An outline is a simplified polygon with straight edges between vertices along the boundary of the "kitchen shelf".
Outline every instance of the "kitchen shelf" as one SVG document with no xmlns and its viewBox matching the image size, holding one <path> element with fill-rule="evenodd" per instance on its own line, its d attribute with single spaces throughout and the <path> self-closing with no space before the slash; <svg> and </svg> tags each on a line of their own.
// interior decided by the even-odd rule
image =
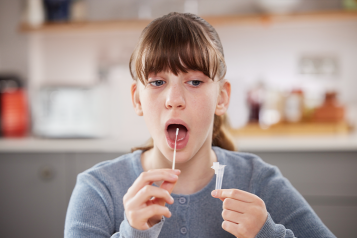
<svg viewBox="0 0 357 238">
<path fill-rule="evenodd" d="M 215 27 L 219 26 L 234 25 L 269 25 L 275 23 L 284 22 L 307 21 L 345 20 L 352 19 L 357 20 L 357 11 L 323 11 L 325 12 L 300 13 L 281 15 L 269 15 L 265 14 L 255 15 L 245 15 L 223 16 L 201 16 Z M 76 32 L 115 30 L 141 30 L 151 22 L 151 20 L 127 19 L 129 20 L 101 21 L 75 22 L 63 23 L 46 23 L 40 27 L 36 28 L 23 24 L 20 27 L 20 31 L 26 33 L 40 32 L 43 33 L 53 33 Z"/>
</svg>

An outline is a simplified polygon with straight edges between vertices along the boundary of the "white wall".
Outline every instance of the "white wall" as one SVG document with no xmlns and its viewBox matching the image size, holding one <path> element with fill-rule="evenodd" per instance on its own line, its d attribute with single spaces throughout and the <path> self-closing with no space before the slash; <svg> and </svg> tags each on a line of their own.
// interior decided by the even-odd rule
<svg viewBox="0 0 357 238">
<path fill-rule="evenodd" d="M 27 37 L 19 32 L 18 30 L 21 19 L 23 4 L 24 1 L 18 0 L 0 0 L 0 72 L 14 72 L 20 75 L 25 78 L 27 77 L 27 66 L 28 62 L 27 57 Z"/>
</svg>

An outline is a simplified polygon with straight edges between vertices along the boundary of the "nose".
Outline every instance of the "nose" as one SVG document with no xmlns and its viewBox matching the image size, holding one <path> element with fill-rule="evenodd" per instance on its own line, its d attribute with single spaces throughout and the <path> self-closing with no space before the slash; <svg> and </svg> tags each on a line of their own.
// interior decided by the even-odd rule
<svg viewBox="0 0 357 238">
<path fill-rule="evenodd" d="M 185 99 L 183 90 L 179 84 L 173 84 L 170 88 L 169 86 L 168 93 L 166 98 L 166 102 L 165 104 L 166 108 L 171 109 L 184 109 L 185 107 Z"/>
</svg>

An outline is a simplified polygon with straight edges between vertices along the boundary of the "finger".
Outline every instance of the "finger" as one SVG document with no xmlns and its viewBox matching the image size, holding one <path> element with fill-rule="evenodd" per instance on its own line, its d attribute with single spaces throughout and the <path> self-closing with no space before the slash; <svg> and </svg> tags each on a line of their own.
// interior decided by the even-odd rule
<svg viewBox="0 0 357 238">
<path fill-rule="evenodd" d="M 151 185 L 146 185 L 126 204 L 126 209 L 133 210 L 135 210 L 142 206 L 143 204 L 152 199 L 152 197 L 155 197 L 155 199 L 160 198 L 158 199 L 162 200 L 167 203 L 171 204 L 175 201 L 174 200 L 169 193 L 169 192 L 161 188 L 156 187 Z"/>
<path fill-rule="evenodd" d="M 171 193 L 173 189 L 176 184 L 176 182 L 172 183 L 165 181 L 161 184 L 160 188 L 165 189 L 167 191 L 171 194 Z M 156 203 L 160 205 L 165 206 L 165 200 L 161 199 L 157 200 Z"/>
<path fill-rule="evenodd" d="M 239 224 L 233 223 L 235 222 L 227 221 L 223 221 L 222 226 L 222 228 L 236 237 L 239 237 L 238 228 Z"/>
<path fill-rule="evenodd" d="M 164 181 L 160 186 L 160 188 L 162 188 L 169 192 L 171 195 L 172 189 L 173 191 L 175 184 L 176 186 L 176 182 L 171 183 L 173 182 Z"/>
<path fill-rule="evenodd" d="M 245 213 L 247 210 L 250 205 L 251 207 L 251 205 L 245 202 L 242 202 L 242 201 L 230 198 L 225 198 L 223 202 L 223 209 L 226 209 L 234 211 L 241 213 Z"/>
<path fill-rule="evenodd" d="M 167 207 L 154 204 L 154 205 L 149 206 L 138 210 L 133 211 L 134 216 L 139 220 L 147 222 L 145 221 L 149 220 L 151 217 L 158 216 L 164 216 L 168 218 L 172 217 L 171 216 L 171 213 Z"/>
<path fill-rule="evenodd" d="M 233 222 L 237 224 L 243 223 L 244 219 L 245 219 L 245 215 L 241 213 L 226 209 L 225 208 L 222 212 L 222 218 L 227 221 Z"/>
<path fill-rule="evenodd" d="M 256 199 L 256 195 L 237 189 L 219 189 L 221 190 L 216 190 L 212 191 L 212 196 L 218 198 L 222 199 L 221 200 L 225 198 L 230 198 L 242 201 L 242 202 L 251 203 Z"/>
<path fill-rule="evenodd" d="M 145 186 L 146 185 L 152 184 L 154 182 L 163 181 L 176 182 L 178 178 L 177 174 L 181 174 L 179 170 L 165 169 L 155 169 L 157 170 L 152 170 L 145 172 L 141 173 L 140 175 L 135 181 L 132 186 L 128 189 L 128 191 L 126 195 L 126 199 L 128 200 L 135 196 L 135 194 L 139 192 L 139 190 Z"/>
<path fill-rule="evenodd" d="M 147 229 L 147 225 L 149 218 L 156 216 L 162 217 L 163 216 L 167 217 L 167 218 L 171 217 L 171 213 L 167 207 L 165 207 L 158 205 L 152 205 L 141 209 L 132 211 L 128 211 L 126 212 L 127 218 L 128 219 L 131 226 L 137 229 L 142 230 Z"/>
</svg>

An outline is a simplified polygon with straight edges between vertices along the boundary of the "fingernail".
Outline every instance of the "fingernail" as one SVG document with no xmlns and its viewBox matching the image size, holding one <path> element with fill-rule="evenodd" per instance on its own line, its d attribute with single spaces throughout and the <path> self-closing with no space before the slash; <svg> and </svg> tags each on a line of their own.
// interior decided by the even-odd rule
<svg viewBox="0 0 357 238">
<path fill-rule="evenodd" d="M 170 174 L 170 176 L 174 179 L 178 179 L 178 176 L 174 174 Z"/>
<path fill-rule="evenodd" d="M 182 172 L 178 169 L 173 170 L 176 172 L 174 173 L 178 173 Z"/>
<path fill-rule="evenodd" d="M 171 196 L 170 195 L 170 199 L 173 203 L 174 202 L 174 198 Z"/>
<path fill-rule="evenodd" d="M 217 191 L 215 190 L 213 191 L 211 192 L 213 193 L 211 193 L 213 197 L 216 197 L 217 193 Z"/>
</svg>

